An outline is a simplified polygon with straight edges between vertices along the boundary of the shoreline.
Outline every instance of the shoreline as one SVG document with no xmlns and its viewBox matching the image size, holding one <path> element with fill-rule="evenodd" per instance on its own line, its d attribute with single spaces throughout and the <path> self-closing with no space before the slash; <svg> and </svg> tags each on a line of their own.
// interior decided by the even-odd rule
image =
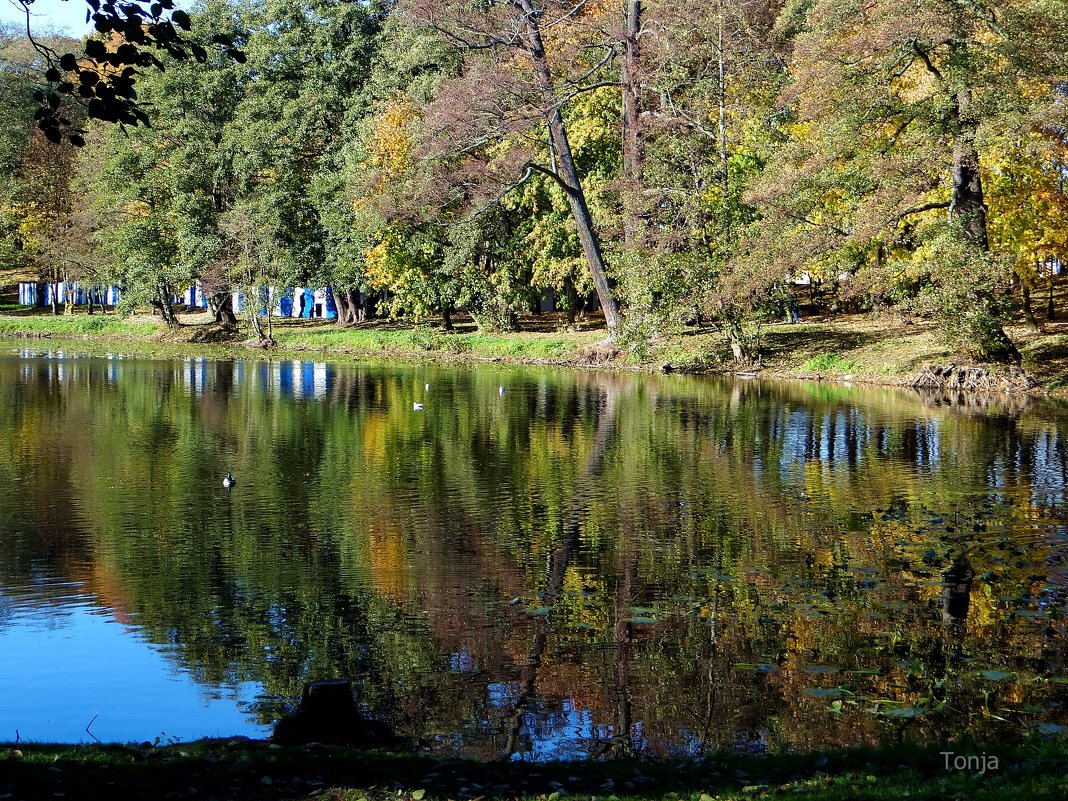
<svg viewBox="0 0 1068 801">
<path fill-rule="evenodd" d="M 350 328 L 315 321 L 283 320 L 275 324 L 276 347 L 267 350 L 238 333 L 227 336 L 201 314 L 185 315 L 181 329 L 169 331 L 156 319 L 146 316 L 123 318 L 110 314 L 58 316 L 0 312 L 0 341 L 41 345 L 47 342 L 131 347 L 134 352 L 161 349 L 207 356 L 276 359 L 317 357 L 327 361 L 389 360 L 421 364 L 495 364 L 572 369 L 718 376 L 754 380 L 785 380 L 907 388 L 914 388 L 922 375 L 948 366 L 984 373 L 986 387 L 929 387 L 934 390 L 993 396 L 1068 397 L 1068 334 L 1023 335 L 1024 368 L 977 363 L 940 345 L 929 328 L 914 325 L 903 330 L 892 322 L 857 316 L 810 320 L 798 325 L 776 324 L 764 328 L 763 364 L 748 370 L 730 361 L 728 344 L 718 332 L 708 329 L 681 331 L 637 348 L 605 343 L 606 330 L 592 326 L 576 331 L 522 331 L 496 334 L 467 331 L 445 332 L 430 327 L 382 323 Z"/>
</svg>

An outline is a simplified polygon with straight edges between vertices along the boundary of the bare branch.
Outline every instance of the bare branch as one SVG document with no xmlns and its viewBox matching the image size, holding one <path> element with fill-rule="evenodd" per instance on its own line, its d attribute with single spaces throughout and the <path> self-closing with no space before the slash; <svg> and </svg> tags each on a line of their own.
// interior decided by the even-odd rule
<svg viewBox="0 0 1068 801">
<path fill-rule="evenodd" d="M 533 176 L 536 166 L 532 164 L 528 164 L 523 176 L 517 181 L 503 188 L 491 199 L 470 215 L 462 220 L 451 222 L 435 222 L 434 224 L 440 227 L 457 227 L 469 224 L 493 208 L 508 194 L 523 185 Z"/>
</svg>

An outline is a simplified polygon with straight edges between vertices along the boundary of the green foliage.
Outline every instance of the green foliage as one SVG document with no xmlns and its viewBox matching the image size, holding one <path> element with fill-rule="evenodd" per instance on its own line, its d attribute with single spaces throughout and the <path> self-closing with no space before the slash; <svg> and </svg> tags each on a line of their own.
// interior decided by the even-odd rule
<svg viewBox="0 0 1068 801">
<path fill-rule="evenodd" d="M 911 262 L 917 269 L 920 289 L 911 307 L 936 320 L 946 342 L 964 352 L 981 359 L 1002 360 L 1006 358 L 1006 339 L 1003 328 L 1013 309 L 1012 298 L 994 288 L 1005 285 L 1012 266 L 1004 259 L 978 249 L 956 224 L 931 226 L 928 241 L 911 256 Z"/>
<path fill-rule="evenodd" d="M 801 366 L 802 372 L 815 373 L 833 372 L 847 374 L 858 372 L 858 365 L 838 353 L 825 353 L 810 359 Z"/>
</svg>

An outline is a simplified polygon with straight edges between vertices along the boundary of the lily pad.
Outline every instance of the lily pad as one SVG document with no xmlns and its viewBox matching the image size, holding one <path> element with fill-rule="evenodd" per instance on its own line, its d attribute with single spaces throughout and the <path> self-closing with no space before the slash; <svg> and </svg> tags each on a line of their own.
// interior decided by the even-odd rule
<svg viewBox="0 0 1068 801">
<path fill-rule="evenodd" d="M 990 670 L 983 670 L 978 672 L 978 676 L 984 679 L 992 681 L 1002 681 L 1011 678 L 1015 678 L 1017 674 L 1002 671 Z"/>
<path fill-rule="evenodd" d="M 657 618 L 641 616 L 634 616 L 636 617 L 625 618 L 624 622 L 635 624 L 653 624 L 657 622 Z"/>
<path fill-rule="evenodd" d="M 815 674 L 838 674 L 843 668 L 834 666 L 811 665 L 804 668 L 804 673 Z"/>
<path fill-rule="evenodd" d="M 548 615 L 551 611 L 551 607 L 541 607 L 529 610 L 528 609 L 528 614 L 535 616 L 544 616 Z"/>
<path fill-rule="evenodd" d="M 924 716 L 928 711 L 920 707 L 912 706 L 904 706 L 902 707 L 894 707 L 880 710 L 879 714 L 887 717 L 898 718 L 916 718 Z"/>
<path fill-rule="evenodd" d="M 833 699 L 839 699 L 850 694 L 849 691 L 839 688 L 808 688 L 804 690 L 804 694 L 814 698 Z"/>
<path fill-rule="evenodd" d="M 1042 734 L 1053 735 L 1059 735 L 1068 734 L 1068 726 L 1045 722 L 1036 724 L 1034 728 Z"/>
</svg>

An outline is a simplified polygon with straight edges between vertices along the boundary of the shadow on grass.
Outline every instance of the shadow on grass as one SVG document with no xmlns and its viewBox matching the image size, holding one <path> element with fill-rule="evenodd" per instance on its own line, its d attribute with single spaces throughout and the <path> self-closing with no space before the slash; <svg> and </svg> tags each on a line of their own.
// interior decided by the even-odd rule
<svg viewBox="0 0 1068 801">
<path fill-rule="evenodd" d="M 549 799 L 553 794 L 605 798 L 697 798 L 704 794 L 729 797 L 795 798 L 799 792 L 811 798 L 971 797 L 981 787 L 984 799 L 1063 798 L 1068 766 L 1068 748 L 1063 741 L 1035 741 L 1022 745 L 899 745 L 877 750 L 859 749 L 819 754 L 762 756 L 722 753 L 695 760 L 653 761 L 634 759 L 569 763 L 492 762 L 450 760 L 378 751 L 362 752 L 326 747 L 282 748 L 255 741 L 219 740 L 161 747 L 104 745 L 82 746 L 32 745 L 0 747 L 0 797 L 23 799 L 159 799 L 184 798 L 249 799 L 425 799 L 496 798 Z M 944 751 L 976 757 L 982 754 L 986 771 L 948 769 Z"/>
<path fill-rule="evenodd" d="M 848 351 L 873 343 L 879 339 L 875 335 L 863 332 L 834 330 L 824 326 L 798 326 L 796 327 L 782 327 L 766 331 L 763 335 L 762 350 L 766 360 L 788 359 L 797 362 L 799 353 L 810 356 L 834 353 L 844 354 Z"/>
<path fill-rule="evenodd" d="M 1023 353 L 1023 367 L 1037 375 L 1047 388 L 1052 389 L 1068 387 L 1068 335 L 1058 335 L 1040 339 L 1026 346 Z"/>
</svg>

